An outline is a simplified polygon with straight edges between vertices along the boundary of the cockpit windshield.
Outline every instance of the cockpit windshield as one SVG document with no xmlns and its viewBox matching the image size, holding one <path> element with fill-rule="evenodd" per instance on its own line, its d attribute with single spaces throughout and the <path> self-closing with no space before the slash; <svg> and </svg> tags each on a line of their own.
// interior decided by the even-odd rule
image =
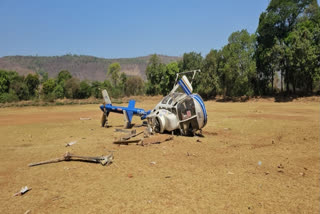
<svg viewBox="0 0 320 214">
<path fill-rule="evenodd" d="M 191 97 L 187 97 L 187 98 L 180 102 L 177 107 L 178 111 L 179 119 L 181 120 L 185 120 L 195 115 L 196 114 L 194 101 L 193 100 Z"/>
<path fill-rule="evenodd" d="M 168 95 L 166 97 L 165 96 L 161 102 L 162 104 L 166 104 L 168 103 L 169 105 L 172 104 L 173 101 L 180 96 L 180 97 L 184 95 L 185 94 L 175 92 L 175 93 Z"/>
<path fill-rule="evenodd" d="M 161 103 L 164 104 L 168 103 L 167 102 L 170 98 L 169 94 L 168 96 L 164 97 Z"/>
</svg>

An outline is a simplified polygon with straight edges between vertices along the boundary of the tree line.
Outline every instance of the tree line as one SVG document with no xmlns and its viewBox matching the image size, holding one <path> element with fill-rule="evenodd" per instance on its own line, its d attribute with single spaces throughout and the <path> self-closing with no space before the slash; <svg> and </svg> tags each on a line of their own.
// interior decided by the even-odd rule
<svg viewBox="0 0 320 214">
<path fill-rule="evenodd" d="M 69 71 L 65 70 L 60 71 L 56 78 L 48 78 L 48 73 L 34 74 L 28 74 L 26 77 L 14 71 L 10 71 L 0 70 L 0 103 L 13 102 L 23 100 L 36 100 L 53 101 L 56 99 L 61 99 L 65 98 L 72 99 L 85 99 L 91 97 L 102 98 L 101 92 L 103 89 L 107 89 L 110 95 L 115 98 L 124 96 L 139 95 L 144 94 L 144 83 L 143 79 L 137 76 L 128 76 L 124 73 L 119 74 L 121 68 L 119 63 L 113 63 L 109 66 L 106 79 L 102 82 L 98 81 L 79 80 L 78 78 L 73 77 Z"/>
<path fill-rule="evenodd" d="M 212 98 L 219 94 L 225 97 L 243 96 L 264 95 L 273 95 L 277 93 L 295 94 L 299 93 L 308 94 L 320 90 L 320 10 L 316 0 L 271 0 L 266 11 L 260 15 L 259 24 L 256 33 L 250 34 L 245 30 L 238 31 L 231 34 L 228 39 L 228 44 L 218 50 L 213 49 L 203 58 L 200 53 L 192 52 L 184 54 L 182 60 L 177 63 L 173 63 L 165 65 L 160 62 L 156 55 L 152 56 L 148 65 L 146 72 L 148 79 L 146 93 L 152 95 L 157 94 L 161 94 L 165 95 L 172 86 L 167 82 L 174 80 L 175 74 L 181 72 L 189 70 L 200 69 L 202 72 L 196 77 L 194 87 L 195 91 L 205 98 Z M 280 83 L 280 89 L 274 86 Z M 169 86 L 164 90 L 163 86 Z"/>
</svg>

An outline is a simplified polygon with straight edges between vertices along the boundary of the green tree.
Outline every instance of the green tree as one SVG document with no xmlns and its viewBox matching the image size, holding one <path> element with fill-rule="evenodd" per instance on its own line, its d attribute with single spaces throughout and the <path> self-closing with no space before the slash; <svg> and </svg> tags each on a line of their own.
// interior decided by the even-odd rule
<svg viewBox="0 0 320 214">
<path fill-rule="evenodd" d="M 182 71 L 187 71 L 201 69 L 202 67 L 203 59 L 201 55 L 201 53 L 191 52 L 189 53 L 184 53 L 182 60 L 179 63 L 179 70 Z"/>
<path fill-rule="evenodd" d="M 319 9 L 316 0 L 271 0 L 266 11 L 261 14 L 257 31 L 257 44 L 256 57 L 257 71 L 261 80 L 260 82 L 262 87 L 267 88 L 269 84 L 272 86 L 275 69 L 279 69 L 281 74 L 281 80 L 283 76 L 286 84 L 286 91 L 289 92 L 289 85 L 291 84 L 295 89 L 295 77 L 297 73 L 294 67 L 297 67 L 292 64 L 293 56 L 291 52 L 292 43 L 293 39 L 289 39 L 290 35 L 295 29 L 300 21 L 303 17 L 309 19 L 312 17 L 315 18 L 315 22 L 319 23 L 319 18 L 317 21 L 317 12 Z"/>
<path fill-rule="evenodd" d="M 320 14 L 320 10 L 319 6 L 316 1 L 312 1 L 306 9 L 304 14 L 299 17 L 296 25 L 293 30 L 286 38 L 286 44 L 288 44 L 287 51 L 288 59 L 288 63 L 292 71 L 289 80 L 295 93 L 297 88 L 301 89 L 306 92 L 312 92 L 314 88 L 314 84 L 320 80 Z"/>
<path fill-rule="evenodd" d="M 144 92 L 144 82 L 142 78 L 138 76 L 129 76 L 126 82 L 126 87 L 125 94 L 126 96 L 135 95 L 142 95 Z"/>
<path fill-rule="evenodd" d="M 23 82 L 24 82 L 24 76 L 19 75 L 16 71 L 9 71 L 7 72 L 10 84 L 14 81 Z"/>
<path fill-rule="evenodd" d="M 166 67 L 161 61 L 161 59 L 155 54 L 150 57 L 146 70 L 146 73 L 148 81 L 146 87 L 146 93 L 149 95 L 156 95 L 161 93 L 161 89 L 160 84 L 161 80 L 164 75 Z"/>
<path fill-rule="evenodd" d="M 107 89 L 105 90 L 110 91 L 112 89 L 112 85 L 109 80 L 105 80 L 102 84 L 102 88 L 100 89 Z"/>
<path fill-rule="evenodd" d="M 64 90 L 61 84 L 57 84 L 54 89 L 53 92 L 55 98 L 59 98 L 60 99 L 64 98 Z"/>
<path fill-rule="evenodd" d="M 224 96 L 232 96 L 253 95 L 253 85 L 251 85 L 251 80 L 255 77 L 256 67 L 255 62 L 253 57 L 255 49 L 255 36 L 250 34 L 245 30 L 241 30 L 243 31 L 238 31 L 231 34 L 228 40 L 230 42 L 225 46 L 224 46 L 221 52 L 221 59 L 219 62 L 218 74 L 220 81 L 220 86 L 222 87 Z"/>
<path fill-rule="evenodd" d="M 119 79 L 119 75 L 121 68 L 120 64 L 117 62 L 113 63 L 108 67 L 108 75 L 110 75 L 112 80 L 113 86 L 116 86 L 117 84 Z"/>
<path fill-rule="evenodd" d="M 198 92 L 204 99 L 208 99 L 209 98 L 214 97 L 220 92 L 220 88 L 218 74 L 217 75 L 218 69 L 218 64 L 220 56 L 220 53 L 216 50 L 211 50 L 207 55 L 204 60 L 203 65 L 203 67 L 196 80 L 199 80 L 193 85 L 195 86 L 194 90 Z"/>
<path fill-rule="evenodd" d="M 72 76 L 70 72 L 66 70 L 61 70 L 63 71 L 60 71 L 58 75 L 56 80 L 56 84 L 61 86 L 57 88 L 59 95 L 57 96 L 61 97 L 61 88 L 62 86 L 63 92 L 63 97 L 67 97 L 66 90 L 65 85 L 66 87 L 66 82 L 72 78 Z"/>
<path fill-rule="evenodd" d="M 82 99 L 89 98 L 91 95 L 91 87 L 89 83 L 87 82 L 89 81 L 83 80 L 85 81 L 81 81 L 80 83 L 79 98 Z"/>
<path fill-rule="evenodd" d="M 72 78 L 72 76 L 70 72 L 66 70 L 63 70 L 59 72 L 57 79 L 57 83 L 63 85 L 65 81 L 66 81 Z"/>
<path fill-rule="evenodd" d="M 125 73 L 121 73 L 120 77 L 119 80 L 120 78 L 119 85 L 120 90 L 121 88 L 122 95 L 124 95 L 126 90 L 128 77 L 127 76 Z"/>
<path fill-rule="evenodd" d="M 102 83 L 98 81 L 93 81 L 91 85 L 91 94 L 96 98 L 102 98 L 102 91 L 101 93 L 102 89 L 101 91 L 102 86 Z"/>
<path fill-rule="evenodd" d="M 56 86 L 56 83 L 54 79 L 48 79 L 47 81 L 43 83 L 42 91 L 44 95 L 48 95 L 51 94 L 54 90 Z"/>
<path fill-rule="evenodd" d="M 172 89 L 174 85 L 175 78 L 177 73 L 179 73 L 179 69 L 178 64 L 177 62 L 172 62 L 168 64 L 167 64 L 165 68 L 164 74 L 163 74 L 160 82 L 160 86 L 161 94 L 163 95 L 167 95 Z"/>
<path fill-rule="evenodd" d="M 10 90 L 11 94 L 13 92 L 18 96 L 19 100 L 28 100 L 30 95 L 28 89 L 27 85 L 23 82 L 13 82 L 11 85 L 12 90 Z"/>
<path fill-rule="evenodd" d="M 80 81 L 76 78 L 73 77 L 69 79 L 65 82 L 65 94 L 67 98 L 72 99 L 76 99 L 80 98 L 79 91 L 80 93 Z"/>
<path fill-rule="evenodd" d="M 188 52 L 190 53 L 184 53 L 183 56 L 182 60 L 178 62 L 179 70 L 180 72 L 196 70 L 200 69 L 202 72 L 203 64 L 203 58 L 200 53 L 192 52 Z M 195 89 L 200 83 L 199 82 L 201 81 L 200 76 L 201 75 L 197 74 L 192 84 Z M 190 78 L 193 76 L 191 76 L 187 74 L 188 77 Z M 191 82 L 191 79 L 189 79 L 190 80 Z"/>
<path fill-rule="evenodd" d="M 289 65 L 292 69 L 290 77 L 290 82 L 293 88 L 293 92 L 295 93 L 297 87 L 306 91 L 312 92 L 313 88 L 313 81 L 319 80 L 320 72 L 319 68 L 319 64 L 317 60 L 318 54 L 317 45 L 313 44 L 314 36 L 312 32 L 307 28 L 303 25 L 299 25 L 295 30 L 291 32 L 287 38 L 287 43 L 291 45 L 286 50 Z"/>
<path fill-rule="evenodd" d="M 19 99 L 15 92 L 11 90 L 9 90 L 9 93 L 0 93 L 0 103 L 7 103 L 19 101 Z"/>
<path fill-rule="evenodd" d="M 36 91 L 37 90 L 40 83 L 39 77 L 38 74 L 28 74 L 26 78 L 25 77 L 25 82 L 28 88 L 28 89 L 30 96 L 34 96 Z"/>
<path fill-rule="evenodd" d="M 25 80 L 24 76 L 20 76 L 17 72 L 11 71 L 9 71 L 8 73 L 9 83 L 10 81 L 9 93 L 11 94 L 15 94 L 19 99 L 20 100 L 25 100 L 29 99 L 29 90 L 25 82 Z"/>
<path fill-rule="evenodd" d="M 7 93 L 9 90 L 10 83 L 9 81 L 8 72 L 4 71 L 5 70 L 0 70 L 0 94 L 5 93 Z"/>
</svg>

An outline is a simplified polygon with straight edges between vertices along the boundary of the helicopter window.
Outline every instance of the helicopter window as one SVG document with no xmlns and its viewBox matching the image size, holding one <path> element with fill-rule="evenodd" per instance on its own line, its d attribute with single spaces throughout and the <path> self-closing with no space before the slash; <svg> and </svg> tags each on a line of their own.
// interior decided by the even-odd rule
<svg viewBox="0 0 320 214">
<path fill-rule="evenodd" d="M 170 102 L 174 102 L 173 106 L 176 106 L 178 104 L 177 99 L 178 101 L 180 96 L 180 98 L 184 96 L 186 94 L 180 93 L 175 92 L 175 93 L 172 94 L 172 101 Z"/>
<path fill-rule="evenodd" d="M 166 104 L 170 97 L 171 96 L 166 96 L 164 99 L 163 97 L 162 104 Z"/>
<path fill-rule="evenodd" d="M 168 103 L 170 105 L 172 103 L 173 99 L 171 98 Z"/>
<path fill-rule="evenodd" d="M 186 94 L 182 93 L 179 93 L 175 92 L 175 94 L 174 92 L 172 96 L 174 100 L 175 99 L 178 99 L 178 97 L 182 97 Z"/>
<path fill-rule="evenodd" d="M 185 120 L 195 115 L 196 115 L 195 109 L 195 105 L 193 99 L 189 97 L 183 100 L 183 101 L 179 103 L 177 107 L 178 111 L 179 119 L 181 120 Z"/>
</svg>

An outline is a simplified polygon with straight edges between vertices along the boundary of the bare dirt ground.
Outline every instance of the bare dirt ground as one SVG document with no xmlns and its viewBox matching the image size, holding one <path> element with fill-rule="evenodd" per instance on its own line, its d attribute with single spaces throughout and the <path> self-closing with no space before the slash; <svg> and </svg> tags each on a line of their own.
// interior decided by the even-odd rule
<svg viewBox="0 0 320 214">
<path fill-rule="evenodd" d="M 123 115 L 110 114 L 109 120 L 110 128 L 100 128 L 101 113 L 97 105 L 88 105 L 44 107 L 5 108 L 0 110 L 0 213 L 24 213 L 29 210 L 33 213 L 320 213 L 320 185 L 319 102 L 307 101 L 280 103 L 264 100 L 241 103 L 222 103 L 211 101 L 205 102 L 209 117 L 207 126 L 203 130 L 204 138 L 192 137 L 176 137 L 171 141 L 145 147 L 135 145 L 121 146 L 113 144 L 115 128 L 121 128 L 123 124 Z M 80 162 L 63 162 L 31 167 L 26 166 L 30 163 L 61 157 L 66 151 L 79 155 L 96 156 L 108 154 L 110 150 L 116 150 L 114 164 L 103 166 L 99 164 Z M 151 110 L 159 99 L 138 100 L 136 106 Z M 25 185 L 33 189 L 22 196 L 12 196 Z M 71 141 L 78 141 L 70 147 L 64 146 Z M 141 124 L 140 118 L 135 118 L 134 123 Z M 88 117 L 92 120 L 80 120 L 79 117 Z"/>
</svg>

